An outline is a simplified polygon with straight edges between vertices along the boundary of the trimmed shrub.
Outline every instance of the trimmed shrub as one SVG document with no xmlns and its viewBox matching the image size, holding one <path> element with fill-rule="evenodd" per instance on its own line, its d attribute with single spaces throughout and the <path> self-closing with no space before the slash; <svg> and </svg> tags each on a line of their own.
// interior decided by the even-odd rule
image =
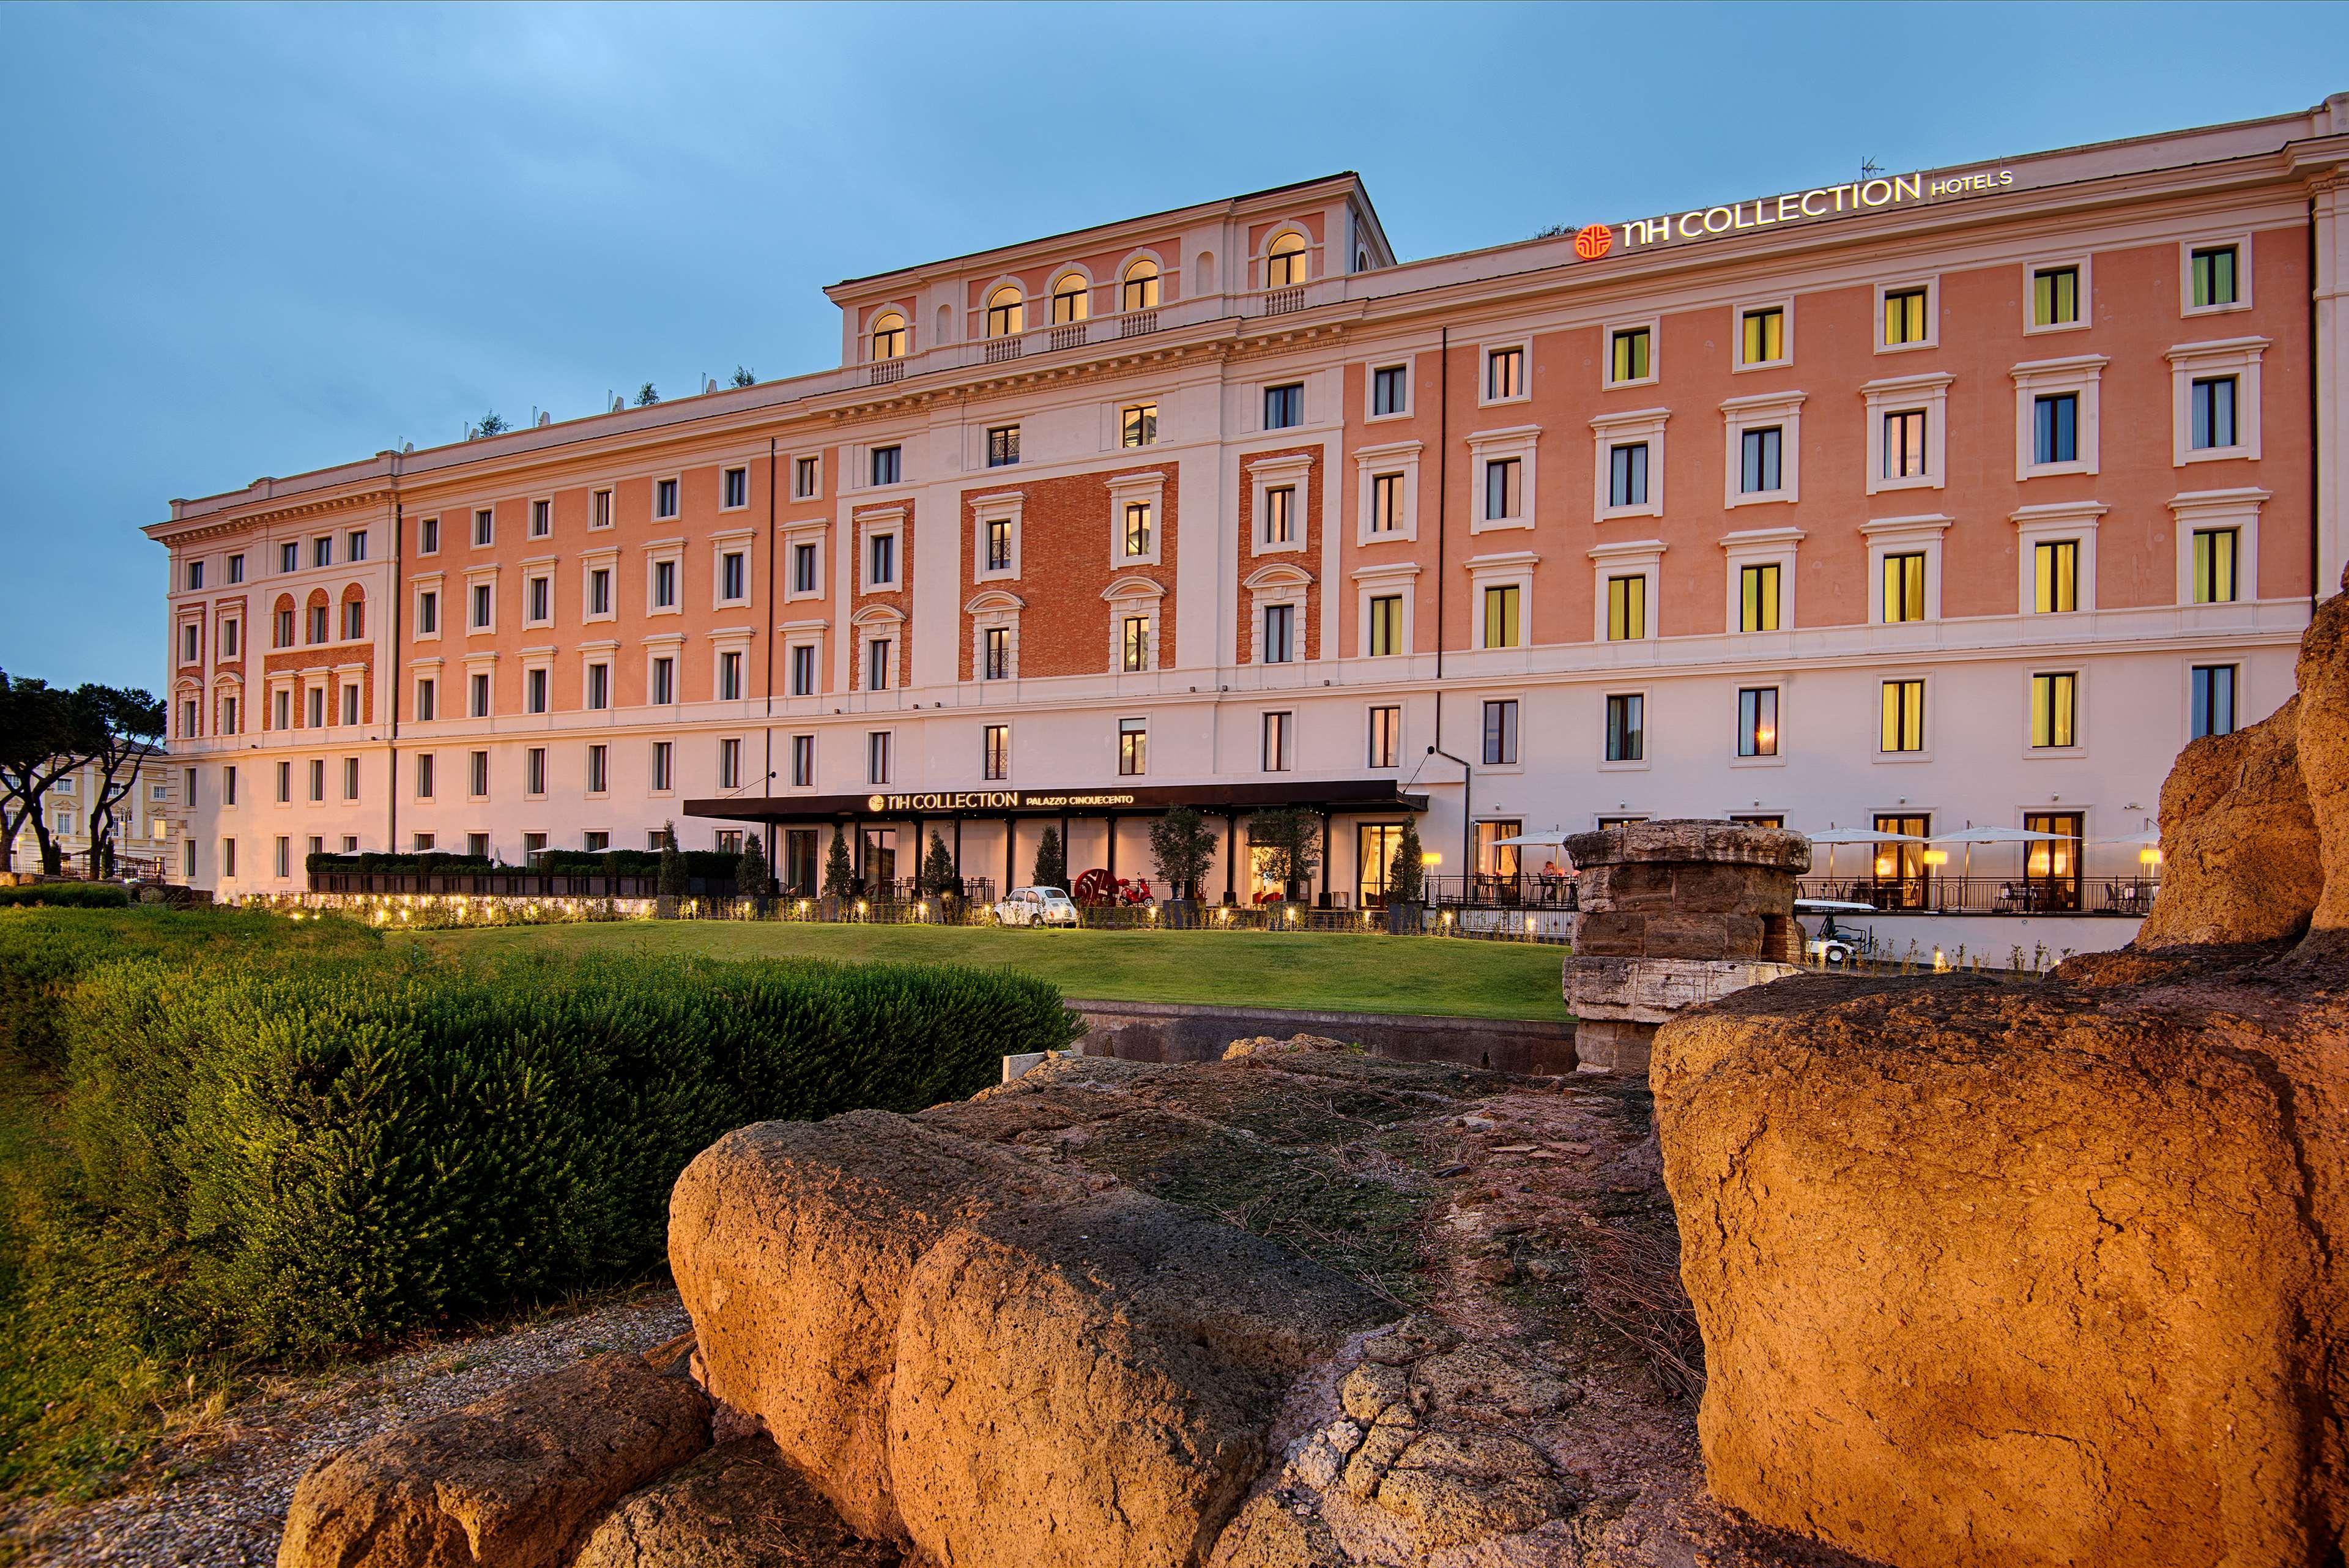
<svg viewBox="0 0 2349 1568">
<path fill-rule="evenodd" d="M 353 960 L 303 952 L 186 968 L 160 959 L 130 960 L 90 973 L 67 1002 L 69 1133 L 94 1199 L 124 1222 L 185 1253 L 187 1298 L 217 1343 L 264 1355 L 306 1356 L 455 1315 L 642 1272 L 663 1256 L 667 1189 L 685 1163 L 722 1131 L 763 1117 L 818 1117 L 863 1106 L 911 1111 L 993 1083 L 1001 1054 L 1065 1046 L 1076 1025 L 1051 986 L 1014 973 L 944 966 L 614 958 L 455 964 L 412 951 Z"/>
<path fill-rule="evenodd" d="M 84 909 L 117 909 L 128 907 L 132 902 L 126 888 L 108 883 L 58 882 L 0 888 L 0 908 L 37 907 Z"/>
</svg>

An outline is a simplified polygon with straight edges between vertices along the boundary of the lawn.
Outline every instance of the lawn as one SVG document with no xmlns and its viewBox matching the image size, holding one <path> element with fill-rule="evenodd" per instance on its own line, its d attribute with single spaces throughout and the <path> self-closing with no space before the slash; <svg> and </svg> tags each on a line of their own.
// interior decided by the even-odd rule
<svg viewBox="0 0 2349 1568">
<path fill-rule="evenodd" d="M 457 952 L 525 950 L 702 955 L 728 959 L 799 956 L 844 961 L 923 961 L 1015 967 L 1055 984 L 1070 998 L 1562 1021 L 1561 947 L 1475 940 L 1323 933 L 1033 929 L 774 922 L 629 922 L 426 932 L 405 938 Z"/>
</svg>

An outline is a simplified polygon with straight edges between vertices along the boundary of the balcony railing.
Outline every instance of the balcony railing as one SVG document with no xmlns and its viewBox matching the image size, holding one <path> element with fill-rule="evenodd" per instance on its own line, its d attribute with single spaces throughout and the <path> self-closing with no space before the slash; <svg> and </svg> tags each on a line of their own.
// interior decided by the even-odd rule
<svg viewBox="0 0 2349 1568">
<path fill-rule="evenodd" d="M 1053 327 L 1050 331 L 1049 347 L 1054 350 L 1083 347 L 1087 341 L 1086 323 L 1079 322 Z"/>
<path fill-rule="evenodd" d="M 2142 916 L 2149 910 L 2158 886 L 2158 880 L 2140 877 L 2101 878 L 1939 876 L 1900 877 L 1806 878 L 1799 883 L 1799 897 L 1862 904 L 1885 914 L 1982 915 L 2085 915 Z"/>
<path fill-rule="evenodd" d="M 1268 315 L 1288 313 L 1304 309 L 1307 304 L 1307 287 L 1301 285 L 1265 291 L 1265 313 Z"/>
<path fill-rule="evenodd" d="M 997 363 L 1020 358 L 1022 353 L 1023 338 L 1012 337 L 988 339 L 984 346 L 984 358 L 987 363 Z"/>
<path fill-rule="evenodd" d="M 1158 327 L 1158 311 L 1154 308 L 1128 312 L 1120 318 L 1120 337 L 1128 337 L 1156 331 Z"/>
<path fill-rule="evenodd" d="M 902 358 L 874 362 L 869 366 L 869 384 L 875 385 L 893 383 L 902 379 L 905 373 L 905 362 Z"/>
</svg>

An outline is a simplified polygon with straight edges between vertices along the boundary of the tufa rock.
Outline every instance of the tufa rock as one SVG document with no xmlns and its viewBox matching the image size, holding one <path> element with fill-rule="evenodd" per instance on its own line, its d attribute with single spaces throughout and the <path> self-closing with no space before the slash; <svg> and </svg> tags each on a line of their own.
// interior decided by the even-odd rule
<svg viewBox="0 0 2349 1568">
<path fill-rule="evenodd" d="M 2270 718 L 2231 734 L 2204 737 L 2185 747 L 2162 788 L 2159 805 L 2163 857 L 2161 887 L 2133 945 L 2147 949 L 2184 943 L 2259 942 L 2298 935 L 2306 928 L 2323 890 L 2323 867 L 2317 829 L 2299 765 L 2298 730 L 2302 701 L 2297 696 Z"/>
<path fill-rule="evenodd" d="M 354 1444 L 313 1467 L 297 1484 L 278 1553 L 279 1568 L 465 1568 L 483 1563 L 504 1568 L 552 1568 L 569 1563 L 583 1531 L 618 1498 L 701 1452 L 709 1444 L 710 1403 L 693 1381 L 656 1372 L 640 1355 L 611 1355 L 525 1382 L 460 1409 Z"/>
<path fill-rule="evenodd" d="M 859 1540 L 763 1436 L 727 1442 L 623 1500 L 597 1526 L 576 1558 L 575 1568 L 897 1568 L 902 1556 L 894 1545 Z"/>
<path fill-rule="evenodd" d="M 2321 946 L 2339 940 L 2331 934 L 2349 929 L 2349 594 L 2334 596 L 2319 607 L 2303 638 L 2296 669 L 2297 701 L 2296 759 L 2316 837 L 2323 890 L 2311 919 L 2312 939 Z"/>
<path fill-rule="evenodd" d="M 1301 1033 L 1283 1040 L 1268 1035 L 1232 1041 L 1222 1054 L 1222 1060 L 1232 1061 L 1249 1057 L 1282 1054 L 1354 1051 L 1356 1047 L 1333 1038 Z"/>
</svg>

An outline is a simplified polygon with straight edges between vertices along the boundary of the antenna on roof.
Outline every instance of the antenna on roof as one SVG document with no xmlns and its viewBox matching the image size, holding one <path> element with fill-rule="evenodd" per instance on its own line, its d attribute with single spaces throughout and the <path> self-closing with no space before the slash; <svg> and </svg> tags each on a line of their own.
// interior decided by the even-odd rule
<svg viewBox="0 0 2349 1568">
<path fill-rule="evenodd" d="M 1860 176 L 1862 180 L 1872 178 L 1881 173 L 1881 168 L 1869 157 L 1864 155 L 1860 165 Z"/>
</svg>

